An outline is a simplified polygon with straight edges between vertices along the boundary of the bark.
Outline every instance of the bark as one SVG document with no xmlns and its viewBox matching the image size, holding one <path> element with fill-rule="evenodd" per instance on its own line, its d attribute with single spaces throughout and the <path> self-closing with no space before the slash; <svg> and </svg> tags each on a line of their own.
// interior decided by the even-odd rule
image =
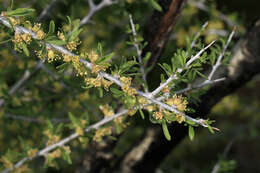
<svg viewBox="0 0 260 173">
<path fill-rule="evenodd" d="M 199 105 L 191 105 L 196 111 L 196 115 L 200 115 L 200 117 L 206 118 L 212 107 L 224 97 L 229 94 L 233 92 L 237 89 L 245 84 L 256 75 L 260 73 L 260 18 L 255 24 L 251 31 L 247 35 L 239 44 L 236 48 L 233 54 L 231 61 L 231 66 L 227 68 L 224 68 L 227 79 L 223 82 L 210 88 L 205 94 L 201 96 L 201 101 Z M 156 168 L 158 168 L 160 164 L 164 159 L 182 140 L 187 134 L 187 128 L 182 125 L 177 124 L 173 124 L 169 126 L 169 130 L 172 134 L 173 138 L 170 142 L 166 140 L 161 130 L 154 128 L 154 132 L 152 140 L 148 132 L 145 138 L 140 141 L 139 145 L 135 146 L 129 154 L 140 147 L 146 139 L 146 138 L 150 138 L 150 142 L 146 149 L 141 158 L 137 159 L 131 158 L 135 162 L 128 165 L 124 164 L 125 160 L 129 157 L 127 153 L 123 159 L 122 158 L 121 170 L 128 170 L 128 172 L 136 173 L 140 172 L 155 172 Z"/>
<path fill-rule="evenodd" d="M 149 42 L 148 43 L 147 47 L 144 49 L 143 53 L 143 57 L 147 52 L 151 52 L 151 56 L 148 62 L 147 66 L 154 66 L 154 65 L 158 60 L 169 38 L 169 36 L 172 31 L 172 29 L 176 22 L 183 8 L 186 3 L 186 0 L 160 0 L 158 1 L 163 10 L 162 12 L 155 11 L 151 17 L 145 28 L 146 28 L 146 33 L 145 31 L 144 39 Z"/>
</svg>

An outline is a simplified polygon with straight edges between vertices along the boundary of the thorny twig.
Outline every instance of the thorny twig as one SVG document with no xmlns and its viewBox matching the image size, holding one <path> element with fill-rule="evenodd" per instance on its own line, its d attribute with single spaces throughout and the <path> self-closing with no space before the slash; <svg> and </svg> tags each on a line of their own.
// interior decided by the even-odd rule
<svg viewBox="0 0 260 173">
<path fill-rule="evenodd" d="M 138 60 L 140 68 L 141 74 L 142 74 L 142 78 L 146 85 L 147 85 L 146 73 L 145 72 L 144 65 L 142 61 L 142 52 L 139 47 L 139 45 L 137 41 L 137 35 L 134 23 L 132 17 L 131 13 L 129 16 L 132 31 L 134 38 L 134 45 L 136 49 Z M 144 87 L 146 93 L 148 93 L 148 88 L 146 87 Z"/>
</svg>

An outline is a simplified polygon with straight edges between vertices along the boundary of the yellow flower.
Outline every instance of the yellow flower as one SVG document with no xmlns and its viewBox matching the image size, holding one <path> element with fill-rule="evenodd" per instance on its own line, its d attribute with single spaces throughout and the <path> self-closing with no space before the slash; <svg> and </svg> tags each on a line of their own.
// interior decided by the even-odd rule
<svg viewBox="0 0 260 173">
<path fill-rule="evenodd" d="M 156 120 L 162 120 L 164 116 L 162 112 L 155 112 L 154 111 L 153 116 Z"/>
<path fill-rule="evenodd" d="M 20 23 L 19 19 L 16 19 L 12 17 L 9 17 L 9 19 L 11 22 L 13 26 L 15 26 L 19 24 Z"/>
<path fill-rule="evenodd" d="M 95 63 L 96 61 L 96 59 L 97 61 L 99 57 L 98 54 L 94 51 L 92 50 L 88 55 L 88 57 L 91 62 L 91 63 Z"/>
<path fill-rule="evenodd" d="M 53 61 L 55 59 L 55 55 L 54 51 L 50 49 L 49 51 L 48 49 L 48 61 L 49 63 Z"/>
<path fill-rule="evenodd" d="M 23 42 L 23 40 L 20 34 L 19 33 L 15 33 L 14 38 L 12 41 L 16 44 Z"/>
<path fill-rule="evenodd" d="M 133 80 L 129 77 L 123 77 L 125 76 L 121 77 L 120 76 L 120 80 L 124 85 L 129 86 L 131 85 L 131 80 Z"/>
<path fill-rule="evenodd" d="M 38 151 L 37 149 L 31 149 L 27 151 L 27 154 L 29 158 L 31 158 L 35 157 Z"/>
<path fill-rule="evenodd" d="M 82 136 L 84 133 L 84 129 L 80 127 L 76 127 L 76 130 L 75 130 L 78 135 Z"/>
<path fill-rule="evenodd" d="M 63 54 L 63 61 L 66 62 L 70 62 L 72 59 L 72 57 L 66 54 Z"/>
<path fill-rule="evenodd" d="M 113 115 L 114 115 L 114 111 L 113 111 L 112 107 L 111 107 L 107 104 L 105 105 L 103 105 L 99 106 L 100 110 L 102 111 L 105 116 L 109 117 Z"/>
<path fill-rule="evenodd" d="M 65 37 L 63 33 L 59 31 L 58 31 L 57 35 L 60 40 L 65 41 Z"/>
<path fill-rule="evenodd" d="M 36 32 L 36 36 L 38 40 L 40 40 L 44 39 L 45 35 L 45 33 L 41 30 L 40 30 Z"/>
<path fill-rule="evenodd" d="M 69 153 L 70 155 L 71 151 L 69 146 L 64 146 L 62 147 L 68 155 Z"/>
<path fill-rule="evenodd" d="M 85 79 L 85 82 L 89 85 L 93 85 L 95 87 L 100 87 L 101 85 L 101 81 L 102 83 L 101 79 L 102 81 L 101 77 L 96 77 L 98 78 L 89 78 Z"/>
<path fill-rule="evenodd" d="M 21 36 L 23 40 L 24 40 L 26 44 L 30 44 L 30 43 L 32 39 L 31 40 L 31 35 L 27 33 L 28 34 L 22 34 L 22 36 Z"/>
<path fill-rule="evenodd" d="M 185 118 L 183 114 L 176 114 L 176 119 L 178 123 L 181 123 L 185 121 Z"/>
<path fill-rule="evenodd" d="M 0 160 L 3 164 L 4 167 L 7 168 L 13 168 L 13 163 L 4 156 L 2 156 Z"/>
<path fill-rule="evenodd" d="M 135 109 L 131 109 L 128 111 L 128 115 L 133 116 L 136 112 L 136 110 Z"/>
<path fill-rule="evenodd" d="M 32 29 L 33 32 L 38 32 L 40 30 L 41 26 L 41 24 L 39 23 L 35 23 Z"/>
<path fill-rule="evenodd" d="M 56 149 L 56 150 L 48 154 L 49 157 L 52 158 L 52 159 L 61 157 L 61 153 L 62 154 L 60 149 Z"/>
<path fill-rule="evenodd" d="M 107 92 L 109 88 L 113 83 L 114 82 L 112 82 L 102 78 L 102 84 L 104 87 Z"/>
<path fill-rule="evenodd" d="M 66 45 L 67 49 L 71 51 L 76 50 L 77 46 L 78 45 L 76 41 L 71 41 Z"/>
<path fill-rule="evenodd" d="M 97 130 L 93 138 L 94 141 L 99 142 L 101 141 L 103 136 L 112 134 L 112 128 L 110 127 L 105 127 L 107 128 L 102 128 Z"/>
</svg>

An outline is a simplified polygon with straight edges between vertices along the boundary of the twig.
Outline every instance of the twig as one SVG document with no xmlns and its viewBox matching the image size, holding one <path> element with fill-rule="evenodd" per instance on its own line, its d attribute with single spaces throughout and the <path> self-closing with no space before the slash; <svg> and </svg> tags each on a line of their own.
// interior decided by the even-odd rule
<svg viewBox="0 0 260 173">
<path fill-rule="evenodd" d="M 21 120 L 27 122 L 31 122 L 44 123 L 44 120 L 40 118 L 34 118 L 21 115 L 16 115 L 8 113 L 7 113 L 3 115 L 5 116 L 3 117 L 17 120 Z M 63 119 L 59 118 L 53 118 L 49 120 L 54 123 L 61 123 L 70 122 L 70 120 L 66 118 Z"/>
<path fill-rule="evenodd" d="M 194 38 L 191 44 L 191 50 L 195 45 L 197 40 L 200 36 L 203 31 L 204 31 L 208 24 L 208 21 L 204 23 L 199 32 L 198 31 Z"/>
<path fill-rule="evenodd" d="M 137 41 L 137 34 L 135 28 L 134 22 L 133 21 L 132 16 L 130 13 L 129 16 L 132 31 L 134 38 L 134 46 L 135 46 L 138 58 L 138 62 L 139 62 L 140 69 L 142 76 L 142 78 L 146 85 L 147 85 L 146 72 L 145 74 L 144 66 L 142 60 L 142 52 L 139 47 L 139 45 Z M 148 93 L 148 91 L 147 87 L 144 87 L 146 93 Z"/>
<path fill-rule="evenodd" d="M 32 73 L 28 70 L 26 70 L 23 75 L 11 88 L 8 92 L 10 95 L 13 95 L 26 81 L 30 78 Z M 38 70 L 39 70 L 39 69 L 44 62 L 43 61 L 39 61 L 36 65 L 34 69 L 34 72 Z M 3 99 L 1 100 L 0 101 L 0 108 L 2 107 L 5 102 L 5 100 Z"/>
<path fill-rule="evenodd" d="M 162 84 L 152 92 L 151 91 L 151 95 L 150 93 L 151 97 L 154 97 L 155 96 L 164 88 L 171 82 L 175 79 L 177 78 L 177 73 L 181 73 L 184 69 L 184 68 L 181 68 L 177 69 L 176 73 L 171 76 Z M 200 57 L 200 55 L 210 47 L 215 41 L 212 41 L 211 43 L 204 48 L 199 51 L 196 55 L 191 57 L 189 61 L 186 63 L 185 67 L 186 68 L 190 66 L 190 64 Z"/>
<path fill-rule="evenodd" d="M 48 4 L 41 13 L 37 19 L 38 21 L 42 20 L 47 14 L 49 10 L 50 12 L 50 10 L 53 6 L 57 0 L 51 0 L 50 4 L 49 2 Z"/>
<path fill-rule="evenodd" d="M 106 6 L 111 5 L 115 3 L 116 3 L 116 1 L 108 0 L 102 0 L 102 2 L 101 2 L 97 5 L 94 4 L 93 0 L 88 0 L 89 5 L 90 7 L 90 11 L 87 16 L 85 16 L 82 20 L 81 19 L 80 26 L 84 25 L 89 22 L 90 18 L 94 15 L 96 11 L 98 11 Z"/>
<path fill-rule="evenodd" d="M 232 139 L 226 146 L 222 155 L 224 157 L 226 157 L 227 154 L 230 150 L 233 144 L 235 139 Z M 214 169 L 210 172 L 213 173 L 218 173 L 219 169 L 220 169 L 220 165 L 219 161 L 218 161 L 213 168 Z"/>
<path fill-rule="evenodd" d="M 204 120 L 197 120 L 184 114 L 180 112 L 174 107 L 172 105 L 172 107 L 153 98 L 152 94 L 150 93 L 144 93 L 140 91 L 137 90 L 138 95 L 142 96 L 154 103 L 168 110 L 176 113 L 177 114 L 182 114 L 184 115 L 186 119 L 190 120 L 204 127 L 208 127 L 204 122 Z M 43 42 L 41 42 L 45 44 L 47 48 L 51 48 L 56 50 L 57 51 L 70 56 L 73 57 L 79 57 L 79 56 L 71 52 L 64 48 L 64 47 Z M 97 74 L 101 77 L 103 77 L 111 81 L 121 87 L 123 85 L 121 81 L 115 77 L 102 71 Z M 15 28 L 14 26 L 15 31 L 19 33 L 27 33 L 31 35 L 33 37 L 32 38 L 36 39 L 36 34 L 33 32 L 32 31 L 20 26 L 16 26 Z M 187 63 L 188 65 L 192 63 L 196 58 L 197 57 L 199 57 L 201 53 L 203 53 L 207 48 L 211 46 L 214 42 L 211 43 L 200 51 L 199 53 L 195 55 L 195 59 L 193 56 Z M 85 66 L 91 70 L 92 68 L 92 64 L 89 62 L 81 58 L 80 57 L 80 62 L 84 64 Z M 4 17 L 0 17 L 0 21 L 5 25 L 9 27 L 11 27 L 9 23 Z"/>
<path fill-rule="evenodd" d="M 233 30 L 229 36 L 229 37 L 225 45 L 223 50 L 219 56 L 216 63 L 212 68 L 212 70 L 209 75 L 208 78 L 208 80 L 212 80 L 212 78 L 217 69 L 221 64 L 221 62 L 227 49 L 227 48 L 231 41 L 233 36 L 234 36 L 235 32 L 235 30 Z"/>
<path fill-rule="evenodd" d="M 226 78 L 218 78 L 220 79 L 210 80 L 206 80 L 202 83 L 194 86 L 189 86 L 183 89 L 182 89 L 174 92 L 177 94 L 181 94 L 189 91 L 194 89 L 198 89 L 208 85 L 210 85 L 220 82 L 224 81 Z"/>
</svg>

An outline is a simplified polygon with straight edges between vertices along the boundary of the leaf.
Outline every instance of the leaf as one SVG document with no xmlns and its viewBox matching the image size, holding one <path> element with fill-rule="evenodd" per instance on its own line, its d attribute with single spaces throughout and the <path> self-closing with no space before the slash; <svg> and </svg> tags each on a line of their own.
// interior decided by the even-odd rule
<svg viewBox="0 0 260 173">
<path fill-rule="evenodd" d="M 167 125 L 165 120 L 163 120 L 162 123 L 163 132 L 167 140 L 170 141 L 171 139 L 170 133 L 169 133 Z"/>
<path fill-rule="evenodd" d="M 64 63 L 56 67 L 56 70 L 57 68 L 59 73 L 65 72 L 63 71 L 71 64 L 68 63 Z"/>
<path fill-rule="evenodd" d="M 67 153 L 64 149 L 62 153 L 62 157 L 66 162 L 67 160 L 68 164 L 72 164 L 72 161 L 70 157 L 70 155 L 71 154 Z"/>
<path fill-rule="evenodd" d="M 103 62 L 107 62 L 112 59 L 112 58 L 114 55 L 114 53 L 113 52 L 105 56 L 98 59 L 98 60 L 94 63 L 99 64 Z"/>
<path fill-rule="evenodd" d="M 75 117 L 70 111 L 68 114 L 69 118 L 72 122 L 75 128 L 75 126 L 80 126 L 80 121 L 77 119 Z"/>
<path fill-rule="evenodd" d="M 162 10 L 161 6 L 155 1 L 157 0 L 150 0 L 151 4 L 153 7 L 155 9 L 161 12 Z"/>
<path fill-rule="evenodd" d="M 115 88 L 111 87 L 110 89 L 113 94 L 116 98 L 121 97 L 123 94 L 123 92 Z"/>
<path fill-rule="evenodd" d="M 197 70 L 195 70 L 197 74 L 206 80 L 208 80 L 208 77 L 203 74 Z"/>
<path fill-rule="evenodd" d="M 144 119 L 145 119 L 144 113 L 143 113 L 142 109 L 139 109 L 140 114 L 143 120 Z"/>
<path fill-rule="evenodd" d="M 121 74 L 127 71 L 133 66 L 139 63 L 136 63 L 138 62 L 131 60 L 133 61 L 129 61 L 125 63 L 121 66 L 120 67 L 120 72 Z"/>
<path fill-rule="evenodd" d="M 6 12 L 6 16 L 27 16 L 32 14 L 35 10 L 30 8 L 18 8 L 18 9 L 10 11 L 8 11 Z"/>
<path fill-rule="evenodd" d="M 72 41 L 77 38 L 79 34 L 84 30 L 82 28 L 80 29 L 73 30 L 69 38 L 69 41 Z"/>
<path fill-rule="evenodd" d="M 22 43 L 22 47 L 23 51 L 28 58 L 29 55 L 29 51 L 26 44 L 24 43 Z"/>
<path fill-rule="evenodd" d="M 53 20 L 51 20 L 49 26 L 49 30 L 48 35 L 53 34 L 55 31 L 55 24 Z"/>
<path fill-rule="evenodd" d="M 191 141 L 193 141 L 195 133 L 194 132 L 194 128 L 191 126 L 189 126 L 189 137 Z"/>
<path fill-rule="evenodd" d="M 103 96 L 103 89 L 102 88 L 98 88 L 99 92 L 99 97 L 102 98 Z"/>
</svg>

